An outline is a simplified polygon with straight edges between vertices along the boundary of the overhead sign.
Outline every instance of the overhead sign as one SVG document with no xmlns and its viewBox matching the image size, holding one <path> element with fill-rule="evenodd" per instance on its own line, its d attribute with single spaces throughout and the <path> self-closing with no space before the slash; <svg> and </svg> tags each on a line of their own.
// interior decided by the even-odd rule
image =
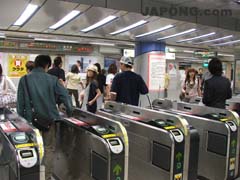
<svg viewBox="0 0 240 180">
<path fill-rule="evenodd" d="M 175 60 L 176 58 L 175 53 L 166 53 L 166 59 L 169 60 Z"/>
<path fill-rule="evenodd" d="M 196 50 L 195 52 L 194 50 L 194 54 L 196 57 L 200 57 L 199 56 L 203 58 L 208 58 L 217 56 L 216 55 L 216 53 L 214 52 L 200 50 Z"/>
<path fill-rule="evenodd" d="M 134 59 L 135 55 L 135 50 L 133 49 L 124 49 L 123 51 L 123 55 L 127 57 L 133 57 Z"/>
<path fill-rule="evenodd" d="M 26 70 L 25 64 L 26 66 L 26 64 L 29 59 L 29 55 L 13 54 L 9 54 L 8 59 L 8 76 L 11 77 L 21 77 L 27 73 Z"/>
<path fill-rule="evenodd" d="M 148 57 L 148 87 L 150 91 L 160 91 L 162 87 L 160 86 L 164 84 L 164 79 L 166 71 L 166 60 L 165 55 L 164 53 L 160 53 L 158 54 L 149 54 Z"/>
</svg>

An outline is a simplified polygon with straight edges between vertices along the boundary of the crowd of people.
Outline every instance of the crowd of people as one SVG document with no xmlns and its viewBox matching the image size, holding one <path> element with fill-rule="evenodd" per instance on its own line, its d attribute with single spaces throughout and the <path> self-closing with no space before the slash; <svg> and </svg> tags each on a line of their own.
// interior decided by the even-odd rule
<svg viewBox="0 0 240 180">
<path fill-rule="evenodd" d="M 121 72 L 119 73 L 116 64 L 111 64 L 108 69 L 108 74 L 106 77 L 101 68 L 100 64 L 89 65 L 86 70 L 86 82 L 83 82 L 79 73 L 82 72 L 81 63 L 77 62 L 72 66 L 70 71 L 66 74 L 62 68 L 63 64 L 61 57 L 56 57 L 52 67 L 52 62 L 50 56 L 46 55 L 38 55 L 34 61 L 28 61 L 26 65 L 27 75 L 20 78 L 17 90 L 9 77 L 3 74 L 3 70 L 0 63 L 0 96 L 1 98 L 8 94 L 9 89 L 17 95 L 17 113 L 31 123 L 41 131 L 44 140 L 45 152 L 45 156 L 43 162 L 46 167 L 46 179 L 50 179 L 53 166 L 52 167 L 55 139 L 55 126 L 54 122 L 61 119 L 59 111 L 64 109 L 66 115 L 70 117 L 73 109 L 72 95 L 74 98 L 76 108 L 81 108 L 92 113 L 96 113 L 97 109 L 101 106 L 104 101 L 111 100 L 128 104 L 138 106 L 140 94 L 148 94 L 148 88 L 141 76 L 132 71 L 134 64 L 133 58 L 127 57 L 122 57 L 120 61 L 120 68 Z M 225 108 L 225 100 L 231 98 L 232 94 L 231 85 L 229 80 L 223 76 L 223 70 L 221 60 L 214 58 L 209 62 L 209 72 L 204 74 L 201 69 L 198 73 L 194 68 L 189 68 L 186 72 L 186 77 L 181 89 L 180 100 L 192 103 L 196 97 L 203 96 L 203 103 L 207 106 L 221 108 Z M 166 82 L 169 78 L 165 78 Z"/>
</svg>

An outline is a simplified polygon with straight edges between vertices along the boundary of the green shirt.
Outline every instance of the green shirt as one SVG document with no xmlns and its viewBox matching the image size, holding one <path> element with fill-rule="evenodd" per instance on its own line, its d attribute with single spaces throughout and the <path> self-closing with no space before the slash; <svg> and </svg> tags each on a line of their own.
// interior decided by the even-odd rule
<svg viewBox="0 0 240 180">
<path fill-rule="evenodd" d="M 60 118 L 59 113 L 57 109 L 56 102 L 56 97 L 58 97 L 59 101 L 66 106 L 67 113 L 70 117 L 72 111 L 72 107 L 70 98 L 69 98 L 67 90 L 60 84 L 57 78 L 46 73 L 43 68 L 36 68 L 31 71 L 27 76 L 28 84 L 31 97 L 33 104 L 34 109 L 38 115 L 44 118 L 45 117 L 49 119 L 57 120 Z M 32 113 L 29 96 L 27 92 L 26 85 L 24 77 L 22 77 L 19 83 L 17 97 L 17 110 L 18 114 L 26 119 L 26 120 L 31 121 L 32 119 Z"/>
</svg>

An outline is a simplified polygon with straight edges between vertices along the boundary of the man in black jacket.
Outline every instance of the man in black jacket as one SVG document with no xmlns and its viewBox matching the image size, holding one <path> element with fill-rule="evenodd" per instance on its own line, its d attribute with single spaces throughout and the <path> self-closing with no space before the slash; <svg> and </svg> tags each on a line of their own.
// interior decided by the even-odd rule
<svg viewBox="0 0 240 180">
<path fill-rule="evenodd" d="M 210 62 L 208 67 L 209 71 L 212 75 L 212 77 L 204 82 L 204 88 L 203 99 L 203 103 L 207 106 L 225 109 L 225 106 L 226 100 L 231 98 L 232 96 L 231 84 L 229 80 L 226 77 L 222 76 L 223 70 L 221 61 L 217 58 L 213 58 Z"/>
</svg>

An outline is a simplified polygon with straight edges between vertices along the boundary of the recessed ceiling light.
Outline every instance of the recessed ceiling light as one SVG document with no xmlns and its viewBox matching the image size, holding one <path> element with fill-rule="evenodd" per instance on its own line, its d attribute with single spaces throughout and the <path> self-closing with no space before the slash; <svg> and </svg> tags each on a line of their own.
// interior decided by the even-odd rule
<svg viewBox="0 0 240 180">
<path fill-rule="evenodd" d="M 80 11 L 74 10 L 73 10 L 60 20 L 56 23 L 53 25 L 49 27 L 49 29 L 53 29 L 55 30 L 67 23 L 71 21 L 73 19 L 80 14 Z"/>
<path fill-rule="evenodd" d="M 50 39 L 38 38 L 33 39 L 36 41 L 50 42 L 54 42 L 67 43 L 79 43 L 79 41 L 66 40 L 56 39 Z"/>
<path fill-rule="evenodd" d="M 229 41 L 224 43 L 214 44 L 210 46 L 222 46 L 232 44 L 240 43 L 240 39 L 239 40 Z"/>
<path fill-rule="evenodd" d="M 18 19 L 13 25 L 16 26 L 22 26 L 34 13 L 38 9 L 38 5 L 28 4 L 28 5 L 24 11 Z"/>
<path fill-rule="evenodd" d="M 168 25 L 163 27 L 149 32 L 135 36 L 137 38 L 146 36 L 154 34 L 160 32 L 167 30 L 174 27 L 174 25 Z"/>
<path fill-rule="evenodd" d="M 214 32 L 210 33 L 198 36 L 192 38 L 184 39 L 176 42 L 178 43 L 187 42 L 188 41 L 192 41 L 198 39 L 205 38 L 216 34 L 217 33 Z"/>
<path fill-rule="evenodd" d="M 175 37 L 184 35 L 190 33 L 194 32 L 195 31 L 197 30 L 195 29 L 190 29 L 182 32 L 167 36 L 160 38 L 156 39 L 159 40 L 157 41 L 167 39 Z"/>
<path fill-rule="evenodd" d="M 130 30 L 136 28 L 145 24 L 149 22 L 148 21 L 142 20 L 140 21 L 138 21 L 138 22 L 128 26 L 117 31 L 111 33 L 109 34 L 114 35 L 122 33 Z"/>
<path fill-rule="evenodd" d="M 110 22 L 116 19 L 118 17 L 116 16 L 111 16 L 113 15 L 109 16 L 98 22 L 86 28 L 81 30 L 81 31 L 86 33 L 100 27 L 105 25 Z"/>
<path fill-rule="evenodd" d="M 197 43 L 193 43 L 196 44 L 200 44 L 207 43 L 214 42 L 226 39 L 234 37 L 232 36 L 234 35 L 230 35 L 228 36 L 227 36 L 215 39 L 211 40 L 204 41 Z"/>
</svg>

